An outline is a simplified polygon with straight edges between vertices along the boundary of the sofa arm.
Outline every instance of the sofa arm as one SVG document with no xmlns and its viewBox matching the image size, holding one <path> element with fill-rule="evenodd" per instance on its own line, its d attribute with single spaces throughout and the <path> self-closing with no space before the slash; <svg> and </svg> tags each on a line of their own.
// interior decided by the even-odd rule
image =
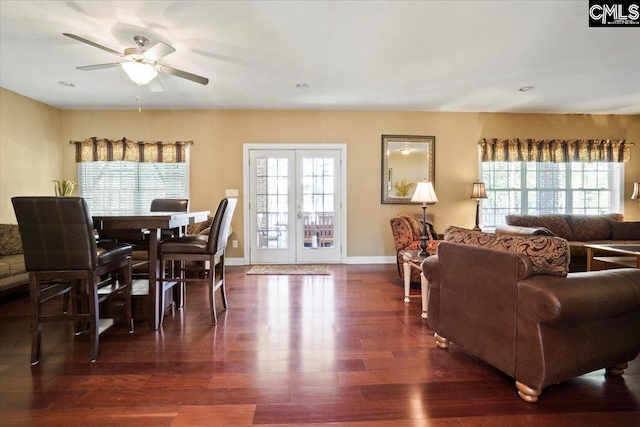
<svg viewBox="0 0 640 427">
<path fill-rule="evenodd" d="M 437 255 L 433 255 L 424 259 L 422 263 L 421 268 L 426 280 L 429 282 L 429 286 L 432 287 L 439 288 L 440 264 L 439 259 Z"/>
<path fill-rule="evenodd" d="M 566 278 L 553 276 L 538 275 L 519 282 L 518 287 L 518 315 L 537 323 L 550 323 L 579 320 L 586 320 L 612 317 L 640 309 L 640 269 L 616 269 L 581 273 L 570 273 Z"/>
</svg>

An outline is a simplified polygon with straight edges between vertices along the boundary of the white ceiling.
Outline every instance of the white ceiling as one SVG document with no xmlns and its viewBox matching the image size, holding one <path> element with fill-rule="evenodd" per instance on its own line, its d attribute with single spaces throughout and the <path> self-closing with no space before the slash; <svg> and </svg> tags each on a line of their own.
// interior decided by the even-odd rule
<svg viewBox="0 0 640 427">
<path fill-rule="evenodd" d="M 132 36 L 143 35 L 150 39 L 150 46 L 162 40 L 178 50 L 158 62 L 210 78 L 207 87 L 163 73 L 159 78 L 166 91 L 157 94 L 144 87 L 140 90 L 143 109 L 265 109 L 587 113 L 640 114 L 640 28 L 588 28 L 588 1 L 244 1 L 0 1 L 0 86 L 61 109 L 137 109 L 136 87 L 119 68 L 79 72 L 75 67 L 118 61 L 117 56 L 61 35 L 66 31 L 119 51 L 135 46 Z M 309 83 L 308 89 L 296 89 L 296 83 Z M 530 92 L 518 91 L 522 86 L 535 86 Z M 61 86 L 59 81 L 72 82 L 75 88 Z"/>
</svg>

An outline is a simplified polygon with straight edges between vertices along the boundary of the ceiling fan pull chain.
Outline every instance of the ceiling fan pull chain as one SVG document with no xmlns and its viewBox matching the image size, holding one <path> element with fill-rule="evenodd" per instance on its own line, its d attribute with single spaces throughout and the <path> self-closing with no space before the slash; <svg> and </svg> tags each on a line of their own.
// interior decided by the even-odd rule
<svg viewBox="0 0 640 427">
<path fill-rule="evenodd" d="M 137 85 L 137 94 L 136 99 L 138 103 L 138 111 L 141 112 L 140 94 L 140 87 L 141 86 Z"/>
</svg>

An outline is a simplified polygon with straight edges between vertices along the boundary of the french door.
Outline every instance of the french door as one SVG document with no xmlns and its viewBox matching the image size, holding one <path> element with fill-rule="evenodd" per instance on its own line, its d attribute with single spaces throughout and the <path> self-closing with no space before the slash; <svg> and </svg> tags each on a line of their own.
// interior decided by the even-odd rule
<svg viewBox="0 0 640 427">
<path fill-rule="evenodd" d="M 328 263 L 341 261 L 342 214 L 341 205 L 341 151 L 337 149 L 250 149 L 249 154 L 249 239 L 250 263 Z"/>
</svg>

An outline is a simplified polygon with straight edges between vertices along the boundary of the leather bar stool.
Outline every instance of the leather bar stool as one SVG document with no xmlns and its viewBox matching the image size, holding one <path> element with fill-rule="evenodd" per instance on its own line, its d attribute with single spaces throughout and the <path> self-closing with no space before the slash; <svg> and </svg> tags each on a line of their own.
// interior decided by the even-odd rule
<svg viewBox="0 0 640 427">
<path fill-rule="evenodd" d="M 92 220 L 85 200 L 79 197 L 13 197 L 12 201 L 19 227 L 24 251 L 25 264 L 30 280 L 30 296 L 32 308 L 31 336 L 32 340 L 31 362 L 34 366 L 39 360 L 43 322 L 66 321 L 76 322 L 76 332 L 81 332 L 87 324 L 90 337 L 90 361 L 97 361 L 99 344 L 99 303 L 108 298 L 124 299 L 124 315 L 130 333 L 134 332 L 131 308 L 131 245 L 115 242 L 96 242 Z M 67 293 L 73 298 L 69 314 L 43 314 L 42 305 L 55 297 Z M 43 287 L 52 283 L 60 283 L 61 289 L 43 293 Z"/>
</svg>

